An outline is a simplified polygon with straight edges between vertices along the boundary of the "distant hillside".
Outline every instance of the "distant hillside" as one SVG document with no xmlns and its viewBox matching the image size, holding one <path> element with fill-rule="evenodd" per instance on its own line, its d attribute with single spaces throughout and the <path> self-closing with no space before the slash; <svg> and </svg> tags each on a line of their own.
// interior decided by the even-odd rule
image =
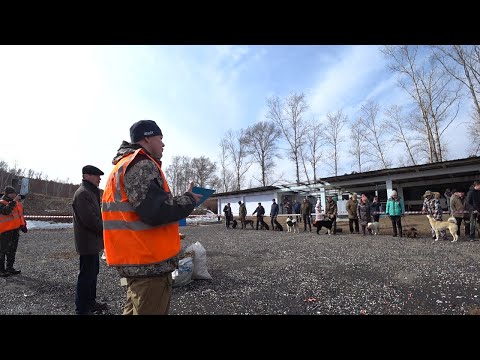
<svg viewBox="0 0 480 360">
<path fill-rule="evenodd" d="M 44 216 L 49 215 L 72 215 L 72 198 L 58 197 L 48 196 L 41 194 L 37 194 L 29 193 L 23 201 L 25 215 L 40 215 Z M 208 199 L 202 207 L 204 209 L 208 209 L 217 214 L 217 199 Z M 197 209 L 191 214 L 203 214 L 203 212 Z"/>
<path fill-rule="evenodd" d="M 23 201 L 25 215 L 72 215 L 72 208 L 71 204 L 72 200 L 71 198 L 59 197 L 48 196 L 41 194 L 37 194 L 29 193 Z"/>
</svg>

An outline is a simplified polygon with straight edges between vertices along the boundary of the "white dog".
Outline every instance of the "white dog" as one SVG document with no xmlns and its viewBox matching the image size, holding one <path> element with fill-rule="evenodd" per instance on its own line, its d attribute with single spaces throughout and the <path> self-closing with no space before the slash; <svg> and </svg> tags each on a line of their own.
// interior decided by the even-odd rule
<svg viewBox="0 0 480 360">
<path fill-rule="evenodd" d="M 371 230 L 372 235 L 378 235 L 379 233 L 379 222 L 373 221 L 375 222 L 369 222 L 367 225 L 367 229 Z"/>
<path fill-rule="evenodd" d="M 299 233 L 298 227 L 297 224 L 296 219 L 293 219 L 292 216 L 289 216 L 287 219 L 286 223 L 287 225 L 287 231 L 290 232 Z"/>
</svg>

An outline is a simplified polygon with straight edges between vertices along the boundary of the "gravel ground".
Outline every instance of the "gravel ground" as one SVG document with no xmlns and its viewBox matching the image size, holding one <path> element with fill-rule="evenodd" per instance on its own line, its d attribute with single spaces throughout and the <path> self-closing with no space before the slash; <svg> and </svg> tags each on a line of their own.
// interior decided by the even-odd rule
<svg viewBox="0 0 480 360">
<path fill-rule="evenodd" d="M 183 248 L 199 240 L 207 251 L 207 267 L 214 280 L 197 280 L 185 286 L 174 288 L 170 314 L 277 314 L 314 315 L 390 314 L 405 315 L 434 314 L 474 314 L 480 309 L 480 243 L 464 241 L 456 243 L 441 241 L 434 243 L 428 238 L 412 239 L 391 237 L 386 235 L 370 236 L 339 234 L 332 236 L 323 235 L 317 236 L 315 232 L 295 234 L 284 232 L 226 229 L 221 223 L 201 226 L 188 226 L 180 229 L 187 236 L 182 242 Z M 74 246 L 72 229 L 33 230 L 21 235 L 15 267 L 23 271 L 20 275 L 0 279 L 0 314 L 74 314 L 74 301 L 78 262 Z M 119 277 L 115 269 L 109 268 L 102 259 L 97 290 L 97 300 L 108 302 L 109 309 L 102 314 L 121 314 L 125 298 L 125 290 L 120 285 Z"/>
</svg>

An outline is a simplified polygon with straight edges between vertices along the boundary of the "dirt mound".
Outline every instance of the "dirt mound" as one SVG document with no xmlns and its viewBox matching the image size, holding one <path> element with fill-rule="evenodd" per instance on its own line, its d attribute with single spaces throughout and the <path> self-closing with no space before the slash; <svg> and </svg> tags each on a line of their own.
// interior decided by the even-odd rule
<svg viewBox="0 0 480 360">
<path fill-rule="evenodd" d="M 72 215 L 72 199 L 69 198 L 55 197 L 38 194 L 29 193 L 23 201 L 25 215 Z"/>
</svg>

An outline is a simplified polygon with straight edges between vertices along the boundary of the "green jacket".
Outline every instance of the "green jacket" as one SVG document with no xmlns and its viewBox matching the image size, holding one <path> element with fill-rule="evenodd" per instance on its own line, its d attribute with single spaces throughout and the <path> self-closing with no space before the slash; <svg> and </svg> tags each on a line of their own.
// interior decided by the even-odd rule
<svg viewBox="0 0 480 360">
<path fill-rule="evenodd" d="M 387 201 L 386 208 L 386 214 L 392 216 L 398 216 L 403 215 L 405 211 L 404 208 L 404 203 L 402 198 L 397 196 L 397 199 L 393 199 L 391 196 Z"/>
</svg>

